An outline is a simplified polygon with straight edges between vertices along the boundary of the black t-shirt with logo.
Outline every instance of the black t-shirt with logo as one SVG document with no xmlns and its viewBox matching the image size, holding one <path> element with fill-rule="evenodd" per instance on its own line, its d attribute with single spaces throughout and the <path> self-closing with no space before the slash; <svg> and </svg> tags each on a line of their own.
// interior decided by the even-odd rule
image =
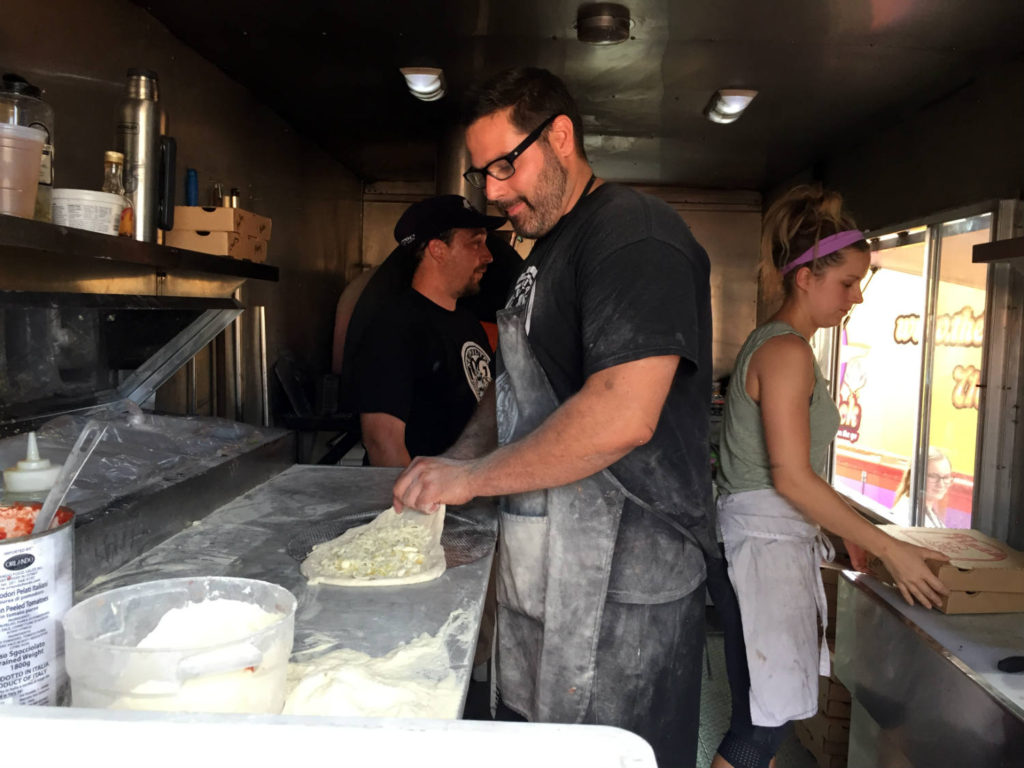
<svg viewBox="0 0 1024 768">
<path fill-rule="evenodd" d="M 389 312 L 380 314 L 366 333 L 355 360 L 355 387 L 358 413 L 387 412 L 406 423 L 405 440 L 407 449 L 411 457 L 439 455 L 453 444 L 467 423 L 491 380 L 491 350 L 485 333 L 476 317 L 466 309 L 446 310 L 411 288 L 398 298 Z"/>
<path fill-rule="evenodd" d="M 706 546 L 714 546 L 710 521 L 711 489 L 708 437 L 712 370 L 709 259 L 681 217 L 662 201 L 615 184 L 603 184 L 586 197 L 545 236 L 537 241 L 511 294 L 508 306 L 527 304 L 527 329 L 531 348 L 546 373 L 560 402 L 579 391 L 588 377 L 610 367 L 652 356 L 679 355 L 680 362 L 653 438 L 609 467 L 628 491 L 676 518 Z M 627 500 L 617 542 L 608 597 L 625 602 L 662 602 L 683 596 L 701 583 L 705 569 L 700 549 L 686 543 L 680 533 Z"/>
</svg>

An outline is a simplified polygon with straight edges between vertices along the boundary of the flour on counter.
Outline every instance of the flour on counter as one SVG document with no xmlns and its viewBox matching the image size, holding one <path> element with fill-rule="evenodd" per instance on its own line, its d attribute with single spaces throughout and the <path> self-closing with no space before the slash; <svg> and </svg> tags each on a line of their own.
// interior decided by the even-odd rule
<svg viewBox="0 0 1024 768">
<path fill-rule="evenodd" d="M 335 650 L 307 663 L 289 664 L 289 691 L 283 710 L 284 714 L 330 716 L 453 719 L 458 718 L 463 690 L 451 665 L 448 648 L 450 643 L 473 643 L 473 623 L 468 611 L 457 609 L 435 635 L 425 633 L 408 643 L 401 645 L 382 657 L 376 658 L 352 649 Z"/>
<path fill-rule="evenodd" d="M 349 529 L 338 537 L 314 547 L 300 568 L 311 584 L 326 584 L 357 587 L 406 585 L 433 580 L 441 576 L 446 567 L 444 550 L 440 543 L 445 511 L 443 504 L 436 513 L 427 515 L 414 510 L 407 510 L 399 515 L 392 507 L 381 513 L 369 523 Z"/>
</svg>

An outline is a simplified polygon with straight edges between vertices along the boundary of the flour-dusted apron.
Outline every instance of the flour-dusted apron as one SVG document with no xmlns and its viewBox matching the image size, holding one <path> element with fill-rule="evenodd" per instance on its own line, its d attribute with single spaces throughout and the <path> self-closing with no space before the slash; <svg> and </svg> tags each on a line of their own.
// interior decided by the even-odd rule
<svg viewBox="0 0 1024 768">
<path fill-rule="evenodd" d="M 496 580 L 498 607 L 497 657 L 497 686 L 504 704 L 532 721 L 579 723 L 586 713 L 592 690 L 597 645 L 619 524 L 627 492 L 606 469 L 595 475 L 561 487 L 511 495 L 501 499 L 498 571 Z M 499 342 L 503 366 L 496 380 L 498 440 L 502 446 L 534 431 L 560 404 L 529 344 L 524 320 L 527 304 L 498 312 Z"/>
<path fill-rule="evenodd" d="M 751 722 L 755 725 L 773 727 L 812 716 L 817 710 L 819 675 L 829 675 L 829 657 L 824 635 L 827 624 L 827 611 L 820 571 L 821 559 L 831 560 L 834 552 L 821 531 L 772 488 L 721 496 L 718 502 L 718 516 L 730 576 L 739 604 L 750 677 Z M 822 630 L 820 645 L 818 635 L 819 620 Z"/>
</svg>

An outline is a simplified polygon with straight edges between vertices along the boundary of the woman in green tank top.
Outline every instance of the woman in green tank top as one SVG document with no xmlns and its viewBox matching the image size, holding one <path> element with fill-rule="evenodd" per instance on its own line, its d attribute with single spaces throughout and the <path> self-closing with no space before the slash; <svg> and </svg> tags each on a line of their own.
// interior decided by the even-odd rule
<svg viewBox="0 0 1024 768">
<path fill-rule="evenodd" d="M 839 425 L 838 412 L 807 340 L 819 329 L 838 325 L 851 308 L 862 301 L 860 285 L 870 266 L 870 247 L 843 208 L 840 195 L 803 185 L 777 200 L 766 213 L 761 241 L 764 274 L 780 280 L 784 298 L 780 309 L 748 338 L 739 355 L 727 397 L 722 430 L 719 516 L 729 576 L 723 598 L 714 597 L 725 628 L 726 653 L 733 698 L 733 718 L 711 767 L 764 768 L 774 764 L 774 756 L 792 721 L 812 716 L 817 708 L 818 674 L 828 674 L 828 648 L 818 642 L 818 624 L 827 622 L 819 565 L 822 557 L 831 558 L 830 547 L 820 533 L 821 527 L 878 556 L 888 568 L 906 602 L 937 606 L 946 590 L 925 563 L 925 559 L 948 560 L 942 553 L 897 541 L 861 517 L 822 479 L 827 453 Z"/>
</svg>

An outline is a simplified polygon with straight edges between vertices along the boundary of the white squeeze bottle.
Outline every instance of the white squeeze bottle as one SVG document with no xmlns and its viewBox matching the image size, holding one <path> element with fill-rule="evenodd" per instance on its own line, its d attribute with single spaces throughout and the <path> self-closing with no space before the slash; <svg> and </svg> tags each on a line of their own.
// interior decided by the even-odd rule
<svg viewBox="0 0 1024 768">
<path fill-rule="evenodd" d="M 42 501 L 54 483 L 62 467 L 60 464 L 52 464 L 49 459 L 40 458 L 35 431 L 28 433 L 26 458 L 17 462 L 15 466 L 3 470 L 4 486 L 4 501 Z"/>
</svg>

